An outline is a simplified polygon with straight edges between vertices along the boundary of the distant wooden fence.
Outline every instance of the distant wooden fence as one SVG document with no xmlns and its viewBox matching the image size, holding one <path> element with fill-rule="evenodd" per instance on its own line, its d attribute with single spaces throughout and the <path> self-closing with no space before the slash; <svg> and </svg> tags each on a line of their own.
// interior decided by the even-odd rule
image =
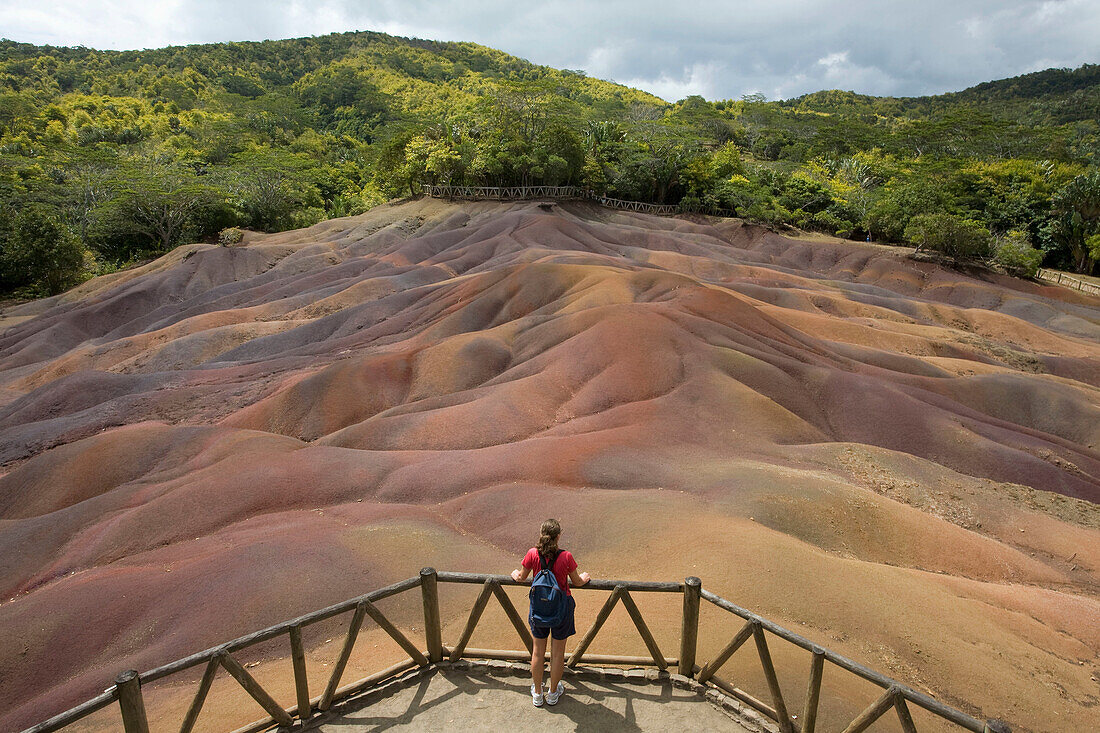
<svg viewBox="0 0 1100 733">
<path fill-rule="evenodd" d="M 582 199 L 591 198 L 587 191 L 575 186 L 527 186 L 493 187 L 431 185 L 426 184 L 422 187 L 425 194 L 431 197 L 438 198 L 487 200 L 526 200 L 543 198 L 564 199 Z"/>
<path fill-rule="evenodd" d="M 1036 274 L 1036 278 L 1040 280 L 1062 285 L 1095 295 L 1100 295 L 1100 286 L 1074 277 L 1062 272 L 1040 269 Z"/>
<path fill-rule="evenodd" d="M 714 208 L 684 208 L 678 205 L 658 204 L 618 199 L 599 195 L 591 191 L 573 186 L 524 186 L 502 187 L 452 186 L 424 184 L 423 189 L 425 195 L 435 198 L 478 200 L 521 200 L 544 199 L 569 200 L 588 200 L 610 208 L 664 216 L 686 213 L 702 213 L 732 217 L 733 213 L 727 210 Z"/>
<path fill-rule="evenodd" d="M 415 668 L 467 659 L 530 661 L 533 645 L 530 630 L 502 586 L 521 585 L 508 576 L 447 572 L 424 568 L 414 577 L 242 637 L 140 674 L 132 670 L 121 673 L 110 688 L 92 699 L 24 731 L 28 733 L 50 733 L 75 722 L 117 701 L 126 733 L 149 733 L 141 686 L 204 664 L 201 680 L 180 727 L 181 733 L 191 733 L 217 673 L 224 669 L 269 714 L 234 733 L 255 733 L 277 726 L 290 727 L 296 718 L 303 722 L 341 700 Z M 575 590 L 611 591 L 591 627 L 583 634 L 566 663 L 572 669 L 582 661 L 607 666 L 677 667 L 678 673 L 735 697 L 777 723 L 782 733 L 815 733 L 824 664 L 828 662 L 883 688 L 883 693 L 844 728 L 844 733 L 860 733 L 893 708 L 905 733 L 917 731 L 908 707 L 911 703 L 973 733 L 1009 733 L 1008 726 L 999 721 L 984 722 L 816 644 L 702 588 L 700 578 L 689 577 L 683 582 L 651 582 L 595 579 Z M 286 707 L 269 695 L 232 653 L 283 635 L 289 638 L 297 704 Z M 301 628 L 348 612 L 353 613 L 341 648 L 321 695 L 310 697 Z M 404 649 L 409 659 L 345 686 L 339 686 L 361 628 L 367 616 Z M 680 593 L 683 597 L 679 657 L 666 657 L 658 646 L 631 593 Z M 809 677 L 801 718 L 796 724 L 783 697 L 769 649 L 769 634 L 810 652 Z M 648 650 L 648 656 L 587 654 L 588 648 L 618 603 L 623 604 Z M 701 600 L 745 620 L 745 624 L 713 659 L 701 666 L 695 665 Z M 451 648 L 443 645 L 438 583 L 481 584 L 481 589 L 458 640 Z M 723 665 L 751 637 L 771 695 L 771 705 L 759 700 L 716 675 Z M 374 602 L 420 587 L 427 649 L 421 649 L 383 615 Z M 525 650 L 467 648 L 491 596 L 503 607 Z"/>
</svg>

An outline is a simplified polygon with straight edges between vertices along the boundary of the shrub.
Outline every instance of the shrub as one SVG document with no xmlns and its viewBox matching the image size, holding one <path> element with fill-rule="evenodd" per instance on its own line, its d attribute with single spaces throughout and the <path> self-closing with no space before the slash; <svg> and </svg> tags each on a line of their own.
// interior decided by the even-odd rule
<svg viewBox="0 0 1100 733">
<path fill-rule="evenodd" d="M 813 224 L 815 229 L 832 234 L 839 237 L 846 238 L 850 237 L 854 227 L 852 222 L 843 219 L 828 211 L 822 211 L 813 215 Z"/>
<path fill-rule="evenodd" d="M 703 207 L 703 203 L 696 195 L 688 195 L 683 197 L 679 203 L 679 208 L 681 212 L 699 212 Z"/>
<path fill-rule="evenodd" d="M 919 214 L 912 218 L 905 230 L 905 238 L 920 249 L 926 249 L 938 252 L 957 260 L 985 259 L 989 254 L 991 247 L 991 237 L 987 229 L 978 222 L 946 214 Z"/>
<path fill-rule="evenodd" d="M 233 245 L 241 242 L 243 238 L 243 232 L 240 228 L 234 227 L 231 227 L 220 230 L 218 237 L 218 244 L 223 247 Z"/>
<path fill-rule="evenodd" d="M 1044 255 L 1042 251 L 1031 247 L 1026 238 L 1022 233 L 1014 231 L 996 241 L 993 261 L 1012 274 L 1023 277 L 1034 277 L 1037 273 Z"/>
</svg>

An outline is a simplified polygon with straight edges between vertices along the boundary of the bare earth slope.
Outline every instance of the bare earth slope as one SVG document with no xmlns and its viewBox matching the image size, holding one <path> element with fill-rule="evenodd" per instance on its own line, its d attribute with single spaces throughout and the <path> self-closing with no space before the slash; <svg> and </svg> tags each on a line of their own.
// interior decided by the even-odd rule
<svg viewBox="0 0 1100 733">
<path fill-rule="evenodd" d="M 563 519 L 565 543 L 596 576 L 672 579 L 698 574 L 715 591 L 982 717 L 1003 716 L 1023 730 L 1069 730 L 1068 719 L 1100 727 L 1100 301 L 1063 289 L 910 261 L 890 248 L 790 240 L 734 220 L 696 222 L 611 212 L 582 204 L 456 204 L 424 199 L 277 235 L 251 236 L 241 247 L 186 246 L 142 268 L 94 280 L 61 296 L 0 315 L 0 551 L 0 698 L 17 704 L 0 712 L 0 730 L 29 724 L 97 692 L 119 669 L 143 669 L 416 572 L 422 566 L 507 573 L 546 515 Z"/>
</svg>

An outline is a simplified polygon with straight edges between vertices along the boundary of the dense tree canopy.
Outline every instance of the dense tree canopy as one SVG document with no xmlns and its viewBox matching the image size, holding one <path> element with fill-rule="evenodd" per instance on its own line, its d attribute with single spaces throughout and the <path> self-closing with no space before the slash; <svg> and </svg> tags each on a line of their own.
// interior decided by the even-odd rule
<svg viewBox="0 0 1100 733">
<path fill-rule="evenodd" d="M 110 269 L 192 240 L 214 241 L 227 226 L 275 231 L 363 210 L 389 198 L 418 194 L 423 183 L 580 185 L 616 197 L 679 205 L 685 210 L 722 210 L 776 226 L 791 225 L 850 237 L 902 242 L 928 229 L 912 221 L 969 221 L 1002 242 L 1012 231 L 1012 250 L 1039 247 L 1049 265 L 1091 271 L 1100 257 L 1097 171 L 1100 67 L 1046 71 L 936 97 L 893 100 L 830 90 L 775 104 L 756 96 L 712 102 L 693 96 L 671 105 L 650 95 L 572 71 L 549 69 L 475 44 L 430 42 L 371 33 L 349 33 L 284 41 L 218 44 L 123 52 L 46 47 L 0 41 L 0 235 L 5 264 L 0 292 L 48 293 L 88 273 Z M 51 225 L 56 228 L 58 251 L 78 250 L 89 256 L 54 258 L 75 270 L 62 280 L 24 265 Z"/>
</svg>

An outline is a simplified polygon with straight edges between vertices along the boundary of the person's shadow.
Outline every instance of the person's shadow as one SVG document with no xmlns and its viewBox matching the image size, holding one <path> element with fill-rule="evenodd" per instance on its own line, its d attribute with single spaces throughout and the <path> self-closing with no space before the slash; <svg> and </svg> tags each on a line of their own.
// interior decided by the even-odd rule
<svg viewBox="0 0 1100 733">
<path fill-rule="evenodd" d="M 455 670 L 440 670 L 402 684 L 395 684 L 382 691 L 370 692 L 342 703 L 330 714 L 314 720 L 305 729 L 326 731 L 353 728 L 357 731 L 384 731 L 403 726 L 430 725 L 430 720 L 417 717 L 452 701 L 468 720 L 467 730 L 482 730 L 489 720 L 485 719 L 478 724 L 475 717 L 479 708 L 488 707 L 507 715 L 509 710 L 514 710 L 511 721 L 518 727 L 523 727 L 521 719 L 530 714 L 543 714 L 571 720 L 574 731 L 641 731 L 635 712 L 636 701 L 671 702 L 673 697 L 671 685 L 664 683 L 630 683 L 569 677 L 567 692 L 555 706 L 545 705 L 538 712 L 530 708 L 529 680 L 516 677 L 500 677 Z M 384 702 L 395 702 L 411 688 L 412 697 L 400 713 Z M 462 706 L 458 699 L 464 697 L 479 701 L 470 707 Z M 566 729 L 552 723 L 552 717 L 546 719 L 547 724 L 557 730 Z M 482 702 L 490 695 L 498 698 L 490 704 Z M 437 677 L 442 677 L 447 681 L 441 684 Z"/>
</svg>

